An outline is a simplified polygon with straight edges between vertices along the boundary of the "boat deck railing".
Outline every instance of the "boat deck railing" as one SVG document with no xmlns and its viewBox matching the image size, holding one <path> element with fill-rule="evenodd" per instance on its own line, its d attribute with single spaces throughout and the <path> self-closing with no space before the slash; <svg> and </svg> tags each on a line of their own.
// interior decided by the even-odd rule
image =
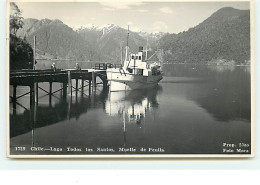
<svg viewBox="0 0 260 185">
<path fill-rule="evenodd" d="M 122 64 L 118 64 L 106 63 L 99 63 L 95 64 L 95 65 L 94 69 L 101 70 L 105 70 L 109 68 L 122 68 Z"/>
</svg>

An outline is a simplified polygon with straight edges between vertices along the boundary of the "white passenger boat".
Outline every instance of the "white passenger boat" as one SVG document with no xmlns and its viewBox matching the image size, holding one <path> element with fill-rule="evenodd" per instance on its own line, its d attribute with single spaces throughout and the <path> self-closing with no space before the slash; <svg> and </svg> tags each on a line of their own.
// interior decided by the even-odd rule
<svg viewBox="0 0 260 185">
<path fill-rule="evenodd" d="M 162 72 L 160 64 L 156 62 L 152 63 L 150 63 L 147 59 L 147 48 L 145 53 L 143 47 L 139 47 L 139 52 L 136 54 L 129 54 L 128 56 L 128 46 L 126 46 L 126 55 L 125 60 L 123 63 L 122 67 L 118 68 L 108 68 L 107 71 L 107 78 L 109 82 L 110 87 L 110 91 L 115 91 L 128 90 L 139 89 L 156 86 L 161 79 L 162 81 Z"/>
</svg>

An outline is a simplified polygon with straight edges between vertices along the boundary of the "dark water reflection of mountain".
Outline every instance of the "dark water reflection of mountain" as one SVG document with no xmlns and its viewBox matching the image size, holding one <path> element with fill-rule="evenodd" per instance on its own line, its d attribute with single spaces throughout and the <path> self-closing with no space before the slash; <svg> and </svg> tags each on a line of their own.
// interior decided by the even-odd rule
<svg viewBox="0 0 260 185">
<path fill-rule="evenodd" d="M 244 120 L 251 121 L 251 97 L 250 70 L 250 66 L 218 66 L 196 65 L 177 65 L 168 65 L 164 66 L 164 72 L 166 76 L 183 77 L 197 78 L 193 82 L 203 82 L 198 85 L 192 85 L 187 92 L 187 98 L 194 101 L 208 112 L 213 115 L 214 119 L 221 121 L 240 120 Z M 185 83 L 187 80 L 180 81 Z"/>
</svg>

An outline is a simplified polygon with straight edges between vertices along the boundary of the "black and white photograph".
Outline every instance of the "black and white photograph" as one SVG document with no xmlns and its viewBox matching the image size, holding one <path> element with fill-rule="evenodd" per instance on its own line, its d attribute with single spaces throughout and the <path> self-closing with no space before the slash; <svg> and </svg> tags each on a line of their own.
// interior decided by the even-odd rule
<svg viewBox="0 0 260 185">
<path fill-rule="evenodd" d="M 11 1 L 7 2 L 7 42 L 8 52 L 7 63 L 9 67 L 7 79 L 8 98 L 7 147 L 7 156 L 11 158 L 158 158 L 191 157 L 254 157 L 254 80 L 253 15 L 254 7 L 251 1 L 216 1 L 173 1 L 165 2 L 155 1 L 149 2 L 135 1 L 57 2 Z"/>
</svg>

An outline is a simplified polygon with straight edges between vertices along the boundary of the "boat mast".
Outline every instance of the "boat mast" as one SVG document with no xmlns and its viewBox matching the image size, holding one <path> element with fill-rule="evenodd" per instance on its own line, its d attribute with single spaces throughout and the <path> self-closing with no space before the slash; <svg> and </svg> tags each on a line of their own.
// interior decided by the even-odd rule
<svg viewBox="0 0 260 185">
<path fill-rule="evenodd" d="M 121 56 L 121 60 L 119 61 L 121 61 L 121 65 L 123 65 L 123 50 L 122 41 L 120 44 L 120 50 L 121 54 L 120 52 Z"/>
<path fill-rule="evenodd" d="M 128 53 L 128 49 L 129 35 L 129 24 L 128 26 L 128 30 L 127 37 L 126 50 L 125 59 L 125 63 L 127 61 Z"/>
<path fill-rule="evenodd" d="M 146 51 L 145 61 L 147 61 L 147 57 L 148 47 L 148 33 L 147 35 L 147 41 L 146 48 L 145 53 Z"/>
</svg>

